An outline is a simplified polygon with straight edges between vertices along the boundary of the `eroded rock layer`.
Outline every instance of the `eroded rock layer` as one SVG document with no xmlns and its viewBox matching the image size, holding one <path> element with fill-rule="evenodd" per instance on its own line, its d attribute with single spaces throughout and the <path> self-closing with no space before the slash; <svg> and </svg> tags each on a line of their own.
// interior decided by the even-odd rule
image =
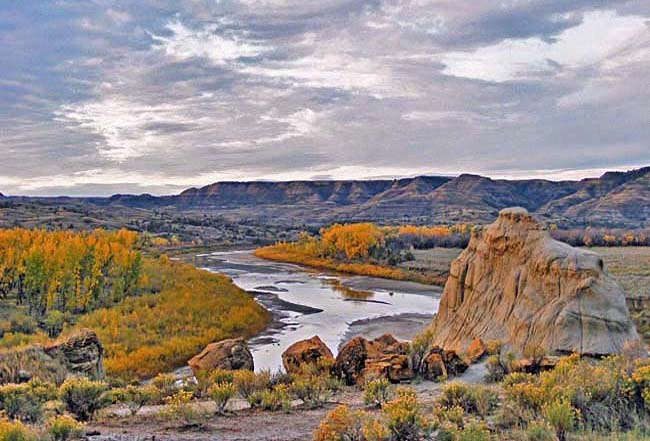
<svg viewBox="0 0 650 441">
<path fill-rule="evenodd" d="M 512 208 L 501 211 L 497 220 L 490 226 L 473 232 L 469 245 L 451 265 L 450 272 L 433 325 L 435 338 L 433 344 L 463 353 L 474 339 L 499 340 L 516 352 L 522 354 L 529 350 L 541 349 L 550 354 L 574 352 L 594 356 L 619 353 L 625 343 L 638 341 L 638 336 L 628 312 L 622 290 L 605 271 L 602 259 L 595 253 L 575 248 L 552 239 L 544 227 L 523 208 Z"/>
</svg>

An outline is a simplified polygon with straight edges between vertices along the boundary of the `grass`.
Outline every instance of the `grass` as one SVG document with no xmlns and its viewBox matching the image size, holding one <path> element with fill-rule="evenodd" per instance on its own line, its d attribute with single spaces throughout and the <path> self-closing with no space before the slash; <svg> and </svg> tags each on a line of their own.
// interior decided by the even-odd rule
<svg viewBox="0 0 650 441">
<path fill-rule="evenodd" d="M 269 320 L 269 314 L 244 291 L 235 286 L 227 277 L 197 269 L 188 264 L 170 261 L 164 257 L 158 260 L 145 260 L 144 270 L 149 276 L 152 291 L 158 292 L 126 300 L 114 307 L 98 310 L 83 316 L 79 319 L 77 326 L 95 330 L 104 346 L 105 352 L 104 365 L 107 375 L 128 380 L 147 378 L 183 365 L 206 345 L 211 342 L 239 336 L 250 337 L 261 331 Z"/>
</svg>

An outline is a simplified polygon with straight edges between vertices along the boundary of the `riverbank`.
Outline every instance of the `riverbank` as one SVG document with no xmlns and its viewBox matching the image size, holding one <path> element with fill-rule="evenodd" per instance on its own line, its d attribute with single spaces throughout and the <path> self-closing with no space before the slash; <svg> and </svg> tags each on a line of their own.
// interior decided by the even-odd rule
<svg viewBox="0 0 650 441">
<path fill-rule="evenodd" d="M 379 278 L 403 281 L 410 281 L 425 284 L 443 286 L 447 278 L 440 276 L 424 274 L 409 270 L 363 262 L 356 263 L 344 262 L 312 256 L 307 254 L 295 251 L 291 251 L 277 245 L 272 245 L 254 250 L 253 254 L 258 257 L 268 260 L 302 265 L 322 270 L 329 270 L 347 274 L 361 275 Z"/>
</svg>

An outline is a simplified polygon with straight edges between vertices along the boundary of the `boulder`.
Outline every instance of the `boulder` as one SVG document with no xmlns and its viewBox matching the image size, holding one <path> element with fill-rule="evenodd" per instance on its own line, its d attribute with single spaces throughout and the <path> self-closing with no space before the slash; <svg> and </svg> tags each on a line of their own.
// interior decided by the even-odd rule
<svg viewBox="0 0 650 441">
<path fill-rule="evenodd" d="M 460 375 L 468 369 L 468 364 L 454 351 L 445 350 L 438 346 L 433 346 L 424 358 L 420 367 L 420 374 L 426 379 L 435 381 L 441 378 L 445 379 L 452 376 Z"/>
<path fill-rule="evenodd" d="M 435 381 L 447 378 L 447 371 L 442 356 L 442 352 L 439 347 L 438 350 L 431 350 L 428 354 L 422 361 L 420 369 L 420 373 L 425 379 Z"/>
<path fill-rule="evenodd" d="M 342 347 L 335 361 L 335 371 L 348 385 L 363 384 L 367 381 L 382 378 L 386 378 L 393 382 L 407 381 L 413 378 L 414 374 L 408 354 L 409 343 L 400 342 L 387 333 L 371 341 L 361 337 L 355 337 Z"/>
<path fill-rule="evenodd" d="M 467 358 L 470 363 L 474 363 L 484 357 L 487 353 L 487 348 L 483 340 L 479 339 L 474 339 L 469 345 L 467 349 L 466 354 Z"/>
<path fill-rule="evenodd" d="M 103 348 L 95 332 L 87 329 L 82 329 L 76 333 L 57 340 L 55 343 L 48 345 L 43 348 L 46 355 L 57 361 L 73 374 L 82 374 L 92 379 L 104 379 L 103 362 Z"/>
<path fill-rule="evenodd" d="M 224 340 L 208 344 L 201 352 L 189 360 L 188 364 L 195 376 L 201 371 L 206 370 L 224 369 L 225 370 L 254 370 L 254 366 L 253 357 L 244 339 L 242 338 Z"/>
<path fill-rule="evenodd" d="M 450 274 L 443 292 L 438 312 L 433 322 L 434 344 L 457 352 L 465 352 L 474 339 L 499 340 L 513 352 L 523 354 L 532 350 L 541 350 L 550 356 L 570 353 L 597 356 L 620 353 L 626 342 L 638 343 L 639 338 L 628 312 L 623 292 L 605 270 L 602 259 L 595 253 L 575 248 L 552 239 L 544 227 L 523 208 L 501 210 L 497 220 L 491 226 L 473 231 L 468 247 L 451 263 Z"/>
<path fill-rule="evenodd" d="M 299 372 L 302 366 L 308 364 L 317 364 L 321 359 L 334 363 L 334 358 L 331 351 L 322 341 L 317 335 L 309 339 L 300 341 L 291 345 L 283 352 L 282 357 L 283 365 L 287 373 L 294 373 Z"/>
</svg>

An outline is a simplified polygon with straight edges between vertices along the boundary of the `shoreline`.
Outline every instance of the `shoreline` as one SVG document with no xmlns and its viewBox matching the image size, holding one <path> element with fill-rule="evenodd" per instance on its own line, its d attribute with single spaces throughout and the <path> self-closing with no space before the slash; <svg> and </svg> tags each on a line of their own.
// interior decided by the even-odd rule
<svg viewBox="0 0 650 441">
<path fill-rule="evenodd" d="M 347 324 L 348 328 L 342 338 L 337 351 L 347 342 L 353 338 L 359 336 L 369 339 L 374 339 L 384 334 L 389 333 L 398 340 L 403 341 L 410 341 L 414 336 L 418 334 L 430 324 L 434 316 L 433 314 L 408 313 L 401 314 L 362 319 Z"/>
</svg>

